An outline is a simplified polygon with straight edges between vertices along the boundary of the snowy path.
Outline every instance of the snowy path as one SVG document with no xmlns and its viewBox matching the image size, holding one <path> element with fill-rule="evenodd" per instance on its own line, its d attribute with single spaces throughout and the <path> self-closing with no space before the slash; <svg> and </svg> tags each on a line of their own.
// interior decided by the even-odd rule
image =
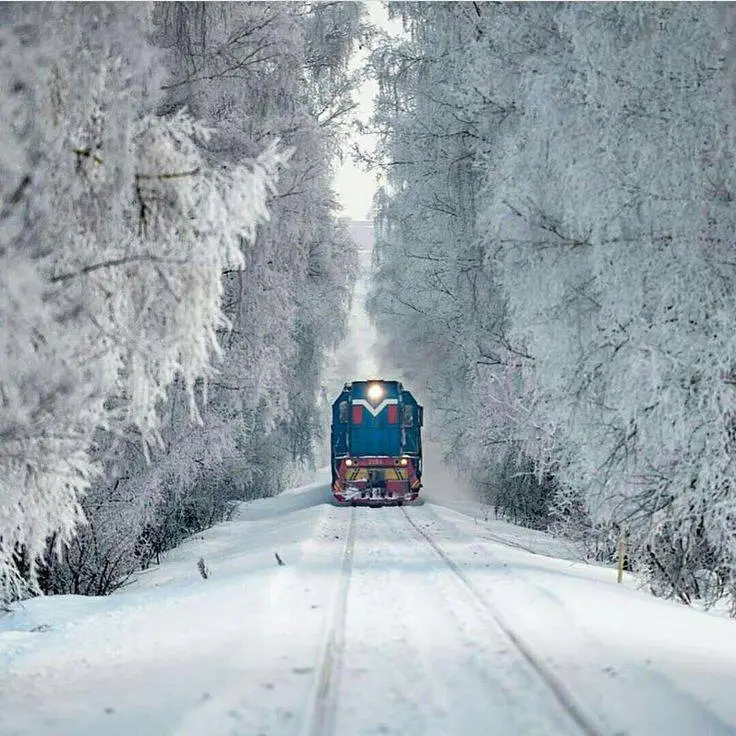
<svg viewBox="0 0 736 736">
<path fill-rule="evenodd" d="M 62 597 L 30 601 L 0 620 L 0 735 L 118 734 L 351 736 L 359 734 L 496 735 L 736 735 L 736 623 L 654 599 L 629 584 L 616 587 L 612 571 L 527 551 L 521 547 L 555 549 L 555 540 L 428 503 L 406 509 L 345 509 L 329 505 L 326 487 L 314 486 L 245 506 L 239 519 L 196 536 L 124 591 L 104 599 Z M 195 565 L 204 556 L 213 575 L 202 581 Z M 287 564 L 276 565 L 275 551 Z"/>
<path fill-rule="evenodd" d="M 334 733 L 462 734 L 563 734 L 580 732 L 549 690 L 526 665 L 475 595 L 469 594 L 464 580 L 426 542 L 411 522 L 425 518 L 421 508 L 412 508 L 406 515 L 396 508 L 372 510 L 358 509 L 358 531 L 346 627 L 345 667 L 339 690 L 339 715 Z M 367 709 L 367 701 L 381 705 Z"/>
</svg>

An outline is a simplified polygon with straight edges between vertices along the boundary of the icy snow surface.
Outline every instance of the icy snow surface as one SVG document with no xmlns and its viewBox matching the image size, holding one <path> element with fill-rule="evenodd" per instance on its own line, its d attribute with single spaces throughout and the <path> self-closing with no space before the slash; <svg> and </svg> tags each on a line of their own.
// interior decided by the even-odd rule
<svg viewBox="0 0 736 736">
<path fill-rule="evenodd" d="M 581 733 L 684 736 L 736 733 L 736 623 L 651 597 L 629 580 L 617 587 L 614 571 L 573 561 L 570 549 L 545 535 L 484 518 L 481 508 L 455 501 L 455 509 L 429 502 L 406 509 L 348 509 L 330 505 L 328 485 L 323 482 L 242 506 L 238 518 L 194 537 L 124 590 L 108 598 L 57 597 L 27 601 L 0 619 L 0 734 L 61 734 L 293 735 L 337 734 L 546 735 Z M 196 568 L 202 556 L 212 574 L 204 581 Z"/>
</svg>

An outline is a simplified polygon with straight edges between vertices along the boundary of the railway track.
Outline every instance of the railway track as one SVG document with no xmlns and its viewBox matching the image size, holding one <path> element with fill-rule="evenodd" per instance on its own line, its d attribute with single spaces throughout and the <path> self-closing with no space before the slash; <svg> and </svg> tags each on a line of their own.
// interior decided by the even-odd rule
<svg viewBox="0 0 736 736">
<path fill-rule="evenodd" d="M 315 682 L 315 688 L 303 731 L 303 736 L 330 736 L 335 733 L 335 717 L 337 709 L 338 690 L 342 665 L 345 636 L 345 624 L 347 603 L 352 572 L 356 532 L 356 508 L 351 508 L 350 517 L 337 588 L 328 626 L 327 634 Z"/>
<path fill-rule="evenodd" d="M 569 718 L 584 736 L 604 736 L 603 730 L 584 712 L 566 686 L 554 672 L 534 654 L 531 648 L 511 627 L 497 608 L 487 598 L 433 538 L 412 519 L 405 506 L 401 510 L 412 527 L 433 550 L 455 577 L 458 582 L 489 615 L 492 621 L 536 674 L 545 684 Z"/>
<path fill-rule="evenodd" d="M 301 732 L 302 736 L 335 736 L 338 705 L 338 693 L 344 656 L 346 615 L 352 572 L 357 529 L 357 509 L 351 508 L 340 570 L 312 694 Z M 490 620 L 551 693 L 576 730 L 585 736 L 603 736 L 604 732 L 580 706 L 566 686 L 554 672 L 541 660 L 537 657 L 529 645 L 516 633 L 493 603 L 483 594 L 466 574 L 431 535 L 414 520 L 406 506 L 399 509 L 415 533 L 423 539 L 449 570 L 460 587 L 464 588 L 488 616 Z"/>
</svg>

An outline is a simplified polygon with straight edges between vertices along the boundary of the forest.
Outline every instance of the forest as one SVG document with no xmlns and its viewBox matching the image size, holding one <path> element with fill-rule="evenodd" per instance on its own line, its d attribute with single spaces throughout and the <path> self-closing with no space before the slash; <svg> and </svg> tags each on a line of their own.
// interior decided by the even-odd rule
<svg viewBox="0 0 736 736">
<path fill-rule="evenodd" d="M 50 593 L 104 594 L 190 534 L 227 517 L 234 501 L 277 493 L 301 464 L 309 463 L 320 417 L 318 384 L 326 354 L 343 336 L 356 255 L 332 192 L 332 169 L 343 148 L 358 75 L 347 68 L 352 47 L 365 31 L 358 3 L 3 4 L 0 8 L 0 68 L 3 127 L 0 145 L 0 577 L 6 599 L 30 589 Z"/>
<path fill-rule="evenodd" d="M 628 564 L 656 595 L 709 605 L 723 599 L 736 611 L 736 204 L 736 11 L 730 3 L 388 3 L 404 32 L 398 35 L 370 26 L 362 3 L 256 3 L 4 4 L 0 7 L 0 428 L 0 600 L 36 593 L 108 594 L 187 536 L 228 517 L 235 502 L 279 493 L 315 455 L 325 410 L 320 387 L 327 358 L 345 336 L 358 256 L 334 197 L 333 175 L 340 158 L 350 154 L 356 127 L 376 135 L 376 149 L 358 154 L 380 182 L 375 198 L 373 278 L 366 303 L 386 361 L 421 397 L 446 460 L 502 518 L 567 536 L 597 562 L 610 563 L 624 539 Z M 356 95 L 366 77 L 379 85 L 371 120 L 355 122 Z M 364 67 L 350 62 L 359 47 L 370 50 Z"/>
<path fill-rule="evenodd" d="M 447 456 L 502 515 L 515 522 L 554 530 L 582 543 L 591 558 L 610 563 L 623 537 L 629 563 L 657 594 L 687 602 L 729 599 L 736 613 L 736 332 L 736 134 L 736 12 L 732 4 L 670 3 L 471 3 L 398 3 L 393 10 L 407 29 L 403 40 L 384 38 L 370 58 L 380 87 L 374 122 L 380 141 L 375 159 L 387 180 L 376 199 L 375 279 L 368 306 L 391 358 L 422 392 Z"/>
</svg>

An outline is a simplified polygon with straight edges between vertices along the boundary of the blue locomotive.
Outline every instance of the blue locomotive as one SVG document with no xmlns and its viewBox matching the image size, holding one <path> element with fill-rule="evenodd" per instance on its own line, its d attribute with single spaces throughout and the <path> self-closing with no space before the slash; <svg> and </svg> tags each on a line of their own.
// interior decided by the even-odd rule
<svg viewBox="0 0 736 736">
<path fill-rule="evenodd" d="M 422 483 L 422 454 L 421 431 L 423 424 L 423 408 L 399 381 L 374 380 L 347 382 L 332 406 L 331 447 L 332 491 L 337 502 L 355 505 L 400 505 L 417 499 Z"/>
</svg>

